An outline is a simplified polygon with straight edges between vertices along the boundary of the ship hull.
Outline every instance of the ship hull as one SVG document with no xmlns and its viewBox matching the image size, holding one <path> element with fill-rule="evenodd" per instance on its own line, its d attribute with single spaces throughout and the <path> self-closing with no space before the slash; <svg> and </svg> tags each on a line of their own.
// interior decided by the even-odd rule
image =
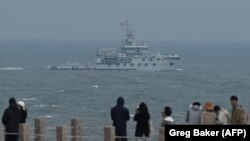
<svg viewBox="0 0 250 141">
<path fill-rule="evenodd" d="M 124 66 L 122 65 L 118 66 L 114 64 L 115 65 L 101 64 L 97 64 L 95 65 L 88 65 L 79 67 L 71 66 L 50 66 L 49 69 L 54 70 L 125 70 L 142 71 L 157 71 L 172 70 L 176 70 L 176 67 L 167 65 L 161 65 L 163 66 L 158 65 L 154 65 L 150 66 L 149 65 L 145 66 Z"/>
</svg>

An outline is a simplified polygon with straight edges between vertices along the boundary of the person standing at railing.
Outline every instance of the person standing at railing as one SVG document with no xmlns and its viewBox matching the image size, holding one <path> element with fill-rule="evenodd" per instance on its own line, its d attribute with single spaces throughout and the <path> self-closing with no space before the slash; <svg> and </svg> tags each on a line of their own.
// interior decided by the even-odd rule
<svg viewBox="0 0 250 141">
<path fill-rule="evenodd" d="M 15 98 L 11 97 L 9 100 L 9 107 L 5 109 L 5 110 L 2 117 L 2 123 L 4 124 L 5 128 L 6 135 L 5 136 L 5 141 L 18 141 L 18 131 L 19 125 L 21 122 L 21 114 L 18 108 Z M 11 134 L 8 134 L 9 133 Z"/>
<path fill-rule="evenodd" d="M 248 124 L 248 116 L 245 110 L 242 105 L 238 104 L 238 97 L 236 96 L 231 96 L 230 98 L 230 102 L 232 106 L 231 121 L 231 125 L 244 125 Z"/>
<path fill-rule="evenodd" d="M 226 111 L 226 109 L 219 106 L 220 105 L 215 105 L 214 107 L 214 111 L 216 114 L 216 124 L 219 125 L 228 125 L 229 123 L 229 113 L 227 109 Z"/>
<path fill-rule="evenodd" d="M 124 107 L 124 99 L 123 97 L 119 97 L 117 100 L 117 105 L 113 107 L 112 106 L 111 113 L 111 118 L 113 121 L 113 125 L 115 128 L 115 135 L 118 136 L 116 139 L 116 141 L 127 141 L 127 137 L 126 139 L 127 133 L 127 125 L 126 125 L 130 118 L 129 114 L 129 110 L 128 109 Z M 121 138 L 119 138 L 120 135 Z"/>
<path fill-rule="evenodd" d="M 24 102 L 22 101 L 18 101 L 18 107 L 21 113 L 21 123 L 26 123 L 27 113 L 27 109 Z"/>
<path fill-rule="evenodd" d="M 191 125 L 199 125 L 201 122 L 201 114 L 203 109 L 202 108 L 200 104 L 200 102 L 193 102 L 189 107 L 186 113 L 186 124 Z"/>
<path fill-rule="evenodd" d="M 212 102 L 206 102 L 203 107 L 204 110 L 203 111 L 201 114 L 201 125 L 215 125 L 216 123 L 216 118 L 217 116 L 215 112 L 214 111 L 214 106 Z"/>
<path fill-rule="evenodd" d="M 149 137 L 150 127 L 150 115 L 148 111 L 148 108 L 146 104 L 142 102 L 139 106 L 134 117 L 134 121 L 138 122 L 136 124 L 135 136 L 137 137 L 141 137 L 146 136 L 144 137 Z"/>
<path fill-rule="evenodd" d="M 172 116 L 172 108 L 169 106 L 164 107 L 164 110 L 162 111 L 162 115 L 163 119 L 161 125 L 162 126 L 164 127 L 166 125 L 171 125 L 175 124 L 175 122 Z"/>
</svg>

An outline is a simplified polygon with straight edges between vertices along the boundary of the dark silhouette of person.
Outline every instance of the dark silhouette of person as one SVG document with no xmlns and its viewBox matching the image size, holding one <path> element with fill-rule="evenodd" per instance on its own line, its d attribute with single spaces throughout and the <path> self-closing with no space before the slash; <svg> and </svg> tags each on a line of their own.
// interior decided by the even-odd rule
<svg viewBox="0 0 250 141">
<path fill-rule="evenodd" d="M 127 141 L 126 135 L 127 137 L 127 133 L 126 128 L 127 130 L 127 125 L 126 125 L 130 118 L 129 111 L 128 109 L 124 107 L 124 98 L 122 97 L 118 97 L 117 101 L 117 105 L 111 108 L 111 118 L 113 122 L 113 126 L 115 127 L 115 135 L 117 136 L 121 136 L 121 138 L 117 137 L 116 140 L 117 141 Z"/>
<path fill-rule="evenodd" d="M 137 111 L 137 112 L 134 117 L 134 121 L 138 122 L 136 124 L 135 136 L 137 137 L 141 137 L 146 136 L 144 137 L 149 137 L 149 133 L 150 129 L 149 125 L 150 119 L 150 115 L 148 111 L 147 105 L 146 104 L 142 102 L 143 103 L 140 103 L 139 107 Z"/>
<path fill-rule="evenodd" d="M 5 132 L 8 133 L 13 133 L 17 135 L 10 135 L 6 134 L 5 137 L 5 141 L 18 141 L 18 131 L 19 125 L 21 122 L 21 114 L 18 108 L 15 98 L 11 97 L 9 100 L 9 107 L 5 109 L 4 113 L 2 117 L 2 123 L 4 124 L 5 128 Z"/>
</svg>

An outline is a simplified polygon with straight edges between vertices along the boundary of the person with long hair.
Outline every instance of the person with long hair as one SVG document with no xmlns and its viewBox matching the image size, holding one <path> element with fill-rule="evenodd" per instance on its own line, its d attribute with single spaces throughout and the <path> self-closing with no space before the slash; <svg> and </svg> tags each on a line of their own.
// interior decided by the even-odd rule
<svg viewBox="0 0 250 141">
<path fill-rule="evenodd" d="M 149 114 L 147 105 L 143 102 L 139 104 L 139 106 L 134 117 L 134 121 L 138 122 L 136 124 L 135 136 L 138 137 L 149 137 L 150 131 L 150 114 Z"/>
</svg>

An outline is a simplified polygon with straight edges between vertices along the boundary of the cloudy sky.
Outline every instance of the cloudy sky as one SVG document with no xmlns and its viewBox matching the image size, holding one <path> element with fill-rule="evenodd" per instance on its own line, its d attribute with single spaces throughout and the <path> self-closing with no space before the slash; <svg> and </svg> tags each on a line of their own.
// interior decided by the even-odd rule
<svg viewBox="0 0 250 141">
<path fill-rule="evenodd" d="M 250 41 L 250 0 L 0 0 L 0 39 L 69 39 L 92 40 L 116 40 L 120 38 L 121 30 L 120 22 L 128 19 L 132 26 L 136 35 L 136 39 L 175 41 Z"/>
</svg>

